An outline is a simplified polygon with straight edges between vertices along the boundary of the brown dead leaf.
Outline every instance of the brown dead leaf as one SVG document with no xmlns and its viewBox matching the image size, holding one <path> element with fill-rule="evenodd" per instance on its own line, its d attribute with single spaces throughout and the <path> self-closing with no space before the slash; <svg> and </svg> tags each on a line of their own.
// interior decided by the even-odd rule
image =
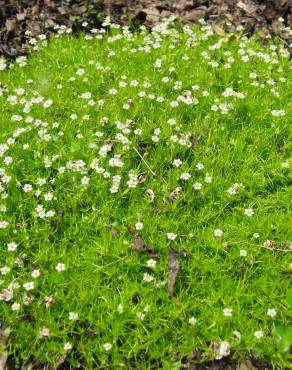
<svg viewBox="0 0 292 370">
<path fill-rule="evenodd" d="M 144 242 L 143 238 L 141 236 L 137 235 L 135 235 L 133 239 L 133 250 L 134 250 L 138 252 L 144 252 L 150 256 L 148 257 L 154 258 L 158 258 L 159 256 L 159 254 L 155 251 L 153 247 L 147 246 Z"/>
<path fill-rule="evenodd" d="M 21 12 L 23 13 L 17 13 L 16 15 L 17 21 L 21 21 L 25 20 L 27 13 L 25 12 Z"/>
<path fill-rule="evenodd" d="M 219 25 L 215 24 L 213 24 L 212 27 L 214 32 L 221 37 L 226 37 L 226 33 L 225 32 Z"/>
<path fill-rule="evenodd" d="M 168 292 L 169 296 L 173 297 L 174 293 L 174 288 L 176 280 L 177 275 L 180 267 L 179 262 L 177 258 L 177 253 L 171 248 L 169 248 L 168 253 Z"/>
<path fill-rule="evenodd" d="M 144 241 L 142 237 L 138 235 L 135 235 L 133 239 L 133 249 L 136 251 L 140 252 L 144 250 L 145 245 Z"/>
<path fill-rule="evenodd" d="M 6 30 L 7 34 L 14 32 L 14 31 L 16 27 L 16 19 L 7 19 L 5 23 Z"/>
</svg>

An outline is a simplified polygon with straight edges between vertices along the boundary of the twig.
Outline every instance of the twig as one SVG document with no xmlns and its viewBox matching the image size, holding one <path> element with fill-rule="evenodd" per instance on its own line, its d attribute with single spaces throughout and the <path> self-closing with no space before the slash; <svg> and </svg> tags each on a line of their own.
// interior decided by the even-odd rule
<svg viewBox="0 0 292 370">
<path fill-rule="evenodd" d="M 149 165 L 145 160 L 138 150 L 136 149 L 138 148 L 134 147 L 133 148 L 135 151 L 139 156 L 149 170 L 153 176 L 156 176 L 155 172 L 151 169 Z M 167 183 L 165 179 L 162 177 L 161 177 L 164 182 Z"/>
</svg>

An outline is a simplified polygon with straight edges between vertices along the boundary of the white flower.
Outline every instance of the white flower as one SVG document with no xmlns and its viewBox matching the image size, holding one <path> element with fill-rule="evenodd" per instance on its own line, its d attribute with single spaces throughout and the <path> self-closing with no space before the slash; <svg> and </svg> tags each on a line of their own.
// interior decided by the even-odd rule
<svg viewBox="0 0 292 370">
<path fill-rule="evenodd" d="M 196 168 L 200 170 L 204 169 L 204 165 L 201 163 L 197 163 Z"/>
<path fill-rule="evenodd" d="M 106 343 L 102 345 L 104 346 L 103 347 L 105 351 L 110 351 L 112 348 L 113 347 L 111 343 Z"/>
<path fill-rule="evenodd" d="M 223 235 L 223 231 L 220 229 L 215 229 L 214 232 L 214 236 L 219 237 L 221 237 Z"/>
<path fill-rule="evenodd" d="M 88 185 L 89 181 L 89 178 L 87 176 L 83 176 L 81 179 L 81 184 L 84 185 Z"/>
<path fill-rule="evenodd" d="M 260 237 L 259 233 L 254 233 L 253 236 L 253 238 L 258 239 Z"/>
<path fill-rule="evenodd" d="M 154 279 L 155 278 L 151 275 L 147 273 L 144 273 L 143 277 L 143 281 L 148 282 L 152 282 Z"/>
<path fill-rule="evenodd" d="M 56 266 L 56 270 L 59 272 L 66 270 L 65 269 L 65 265 L 62 263 L 58 263 Z"/>
<path fill-rule="evenodd" d="M 10 270 L 10 268 L 6 266 L 5 266 L 1 268 L 0 267 L 0 272 L 2 275 L 6 275 Z"/>
<path fill-rule="evenodd" d="M 170 120 L 169 118 L 167 122 L 168 124 L 173 126 L 177 124 L 176 120 L 172 118 L 170 118 Z"/>
<path fill-rule="evenodd" d="M 191 176 L 189 173 L 182 173 L 180 177 L 181 180 L 189 180 Z"/>
<path fill-rule="evenodd" d="M 182 161 L 179 159 L 174 159 L 173 164 L 173 166 L 178 167 L 182 164 Z"/>
<path fill-rule="evenodd" d="M 22 189 L 23 189 L 24 192 L 31 192 L 32 190 L 32 185 L 30 184 L 25 184 Z"/>
<path fill-rule="evenodd" d="M 246 209 L 245 208 L 244 214 L 250 217 L 251 217 L 256 213 L 250 208 Z"/>
<path fill-rule="evenodd" d="M 0 221 L 0 229 L 3 229 L 7 227 L 9 223 L 6 221 Z"/>
<path fill-rule="evenodd" d="M 226 317 L 231 317 L 232 315 L 233 309 L 231 308 L 224 308 L 223 311 L 223 315 Z"/>
<path fill-rule="evenodd" d="M 210 176 L 206 176 L 204 180 L 206 183 L 211 183 L 212 181 L 212 177 Z"/>
<path fill-rule="evenodd" d="M 153 259 L 149 259 L 147 262 L 147 266 L 150 268 L 155 268 L 155 267 L 157 263 L 157 261 Z"/>
<path fill-rule="evenodd" d="M 267 315 L 273 318 L 274 317 L 277 315 L 277 312 L 275 308 L 271 308 L 267 310 Z"/>
<path fill-rule="evenodd" d="M 32 271 L 31 276 L 34 278 L 36 278 L 40 276 L 40 270 L 38 269 L 36 269 Z"/>
<path fill-rule="evenodd" d="M 34 288 L 34 283 L 32 282 L 28 282 L 23 284 L 23 288 L 28 291 L 33 290 Z"/>
<path fill-rule="evenodd" d="M 289 163 L 288 162 L 284 162 L 280 165 L 282 165 L 282 167 L 287 168 L 289 168 Z"/>
<path fill-rule="evenodd" d="M 247 255 L 247 251 L 245 250 L 240 250 L 240 256 L 242 257 L 246 257 Z"/>
<path fill-rule="evenodd" d="M 193 188 L 196 190 L 201 190 L 203 185 L 201 183 L 197 182 L 193 184 Z"/>
<path fill-rule="evenodd" d="M 53 103 L 54 102 L 50 99 L 48 100 L 43 103 L 43 107 L 46 108 L 50 107 Z"/>
<path fill-rule="evenodd" d="M 167 233 L 167 235 L 168 239 L 174 241 L 176 239 L 177 235 L 174 233 Z"/>
<path fill-rule="evenodd" d="M 143 224 L 142 222 L 138 221 L 135 225 L 136 230 L 142 230 L 144 225 Z"/>
<path fill-rule="evenodd" d="M 254 332 L 254 336 L 258 339 L 262 338 L 264 334 L 263 333 L 260 329 L 259 331 Z"/>
<path fill-rule="evenodd" d="M 7 250 L 11 252 L 15 251 L 17 247 L 17 244 L 15 242 L 11 242 L 7 244 Z"/>
<path fill-rule="evenodd" d="M 69 312 L 69 319 L 70 321 L 74 321 L 78 319 L 78 313 L 74 312 Z"/>
<path fill-rule="evenodd" d="M 197 319 L 195 317 L 191 317 L 191 319 L 190 317 L 188 321 L 190 325 L 193 325 L 197 323 Z"/>
<path fill-rule="evenodd" d="M 20 304 L 15 302 L 16 303 L 13 303 L 11 307 L 12 311 L 18 311 L 20 308 Z"/>
<path fill-rule="evenodd" d="M 64 350 L 67 351 L 72 349 L 72 344 L 69 342 L 68 342 L 64 344 Z"/>
</svg>

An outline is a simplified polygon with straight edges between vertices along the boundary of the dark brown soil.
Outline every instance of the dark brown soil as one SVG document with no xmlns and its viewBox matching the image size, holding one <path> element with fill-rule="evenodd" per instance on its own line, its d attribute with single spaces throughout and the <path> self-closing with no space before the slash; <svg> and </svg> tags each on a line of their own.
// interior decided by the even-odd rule
<svg viewBox="0 0 292 370">
<path fill-rule="evenodd" d="M 232 33 L 238 26 L 242 26 L 248 35 L 258 31 L 263 38 L 278 34 L 288 43 L 292 41 L 292 33 L 282 27 L 292 27 L 292 0 L 0 0 L 0 54 L 10 59 L 27 54 L 27 40 L 26 31 L 30 31 L 32 36 L 53 33 L 55 25 L 65 25 L 72 28 L 74 34 L 82 30 L 88 30 L 100 27 L 102 18 L 107 14 L 116 22 L 123 24 L 139 25 L 143 24 L 150 27 L 158 23 L 162 18 L 172 16 L 180 17 L 184 22 L 194 23 L 203 18 L 209 23 L 216 24 L 229 23 L 229 28 Z M 278 21 L 281 16 L 282 22 Z M 89 25 L 84 25 L 85 21 Z"/>
</svg>

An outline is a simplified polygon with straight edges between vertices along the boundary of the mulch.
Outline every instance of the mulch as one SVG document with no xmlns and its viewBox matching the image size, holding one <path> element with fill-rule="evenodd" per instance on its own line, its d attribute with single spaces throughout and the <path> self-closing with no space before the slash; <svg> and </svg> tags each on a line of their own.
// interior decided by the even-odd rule
<svg viewBox="0 0 292 370">
<path fill-rule="evenodd" d="M 28 43 L 27 30 L 32 37 L 42 34 L 48 35 L 56 31 L 55 25 L 63 25 L 72 28 L 73 33 L 78 33 L 82 30 L 89 31 L 93 28 L 99 28 L 105 15 L 110 15 L 113 21 L 122 24 L 130 24 L 134 26 L 143 25 L 151 27 L 160 22 L 162 18 L 172 16 L 180 17 L 186 23 L 196 23 L 202 18 L 212 24 L 220 24 L 228 22 L 231 33 L 240 25 L 247 34 L 259 33 L 264 38 L 268 38 L 274 35 L 278 35 L 289 44 L 292 40 L 292 32 L 287 28 L 292 27 L 292 0 L 286 0 L 147 0 L 0 0 L 0 55 L 4 56 L 9 59 L 14 59 L 18 56 L 26 55 L 28 51 Z"/>
</svg>

